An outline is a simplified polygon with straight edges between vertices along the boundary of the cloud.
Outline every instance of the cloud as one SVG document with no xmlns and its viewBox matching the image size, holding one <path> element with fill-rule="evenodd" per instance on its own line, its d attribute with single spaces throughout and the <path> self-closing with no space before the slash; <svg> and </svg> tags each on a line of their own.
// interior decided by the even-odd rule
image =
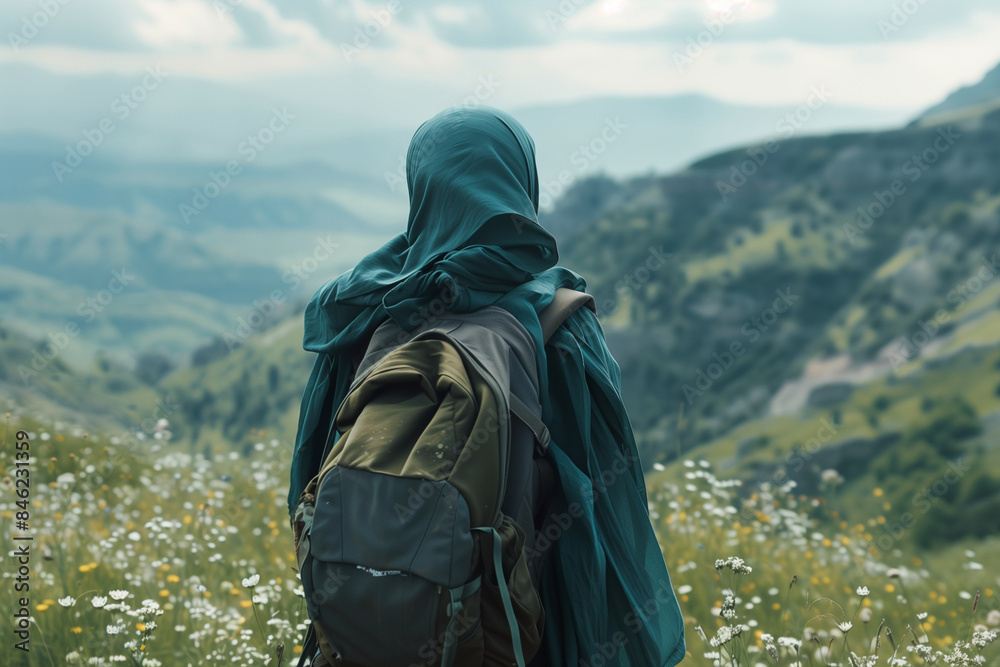
<svg viewBox="0 0 1000 667">
<path fill-rule="evenodd" d="M 834 102 L 839 105 L 919 110 L 940 100 L 958 86 L 976 82 L 1000 60 L 1000 44 L 996 40 L 1000 25 L 1000 16 L 981 20 L 976 28 L 960 35 L 948 35 L 898 43 L 849 45 L 806 43 L 789 39 L 764 42 L 715 43 L 683 71 L 662 75 L 671 85 L 699 92 L 726 101 L 748 103 L 800 103 L 811 85 L 827 85 L 834 93 Z"/>
<path fill-rule="evenodd" d="M 53 4 L 46 3 L 47 10 L 36 0 L 5 0 L 0 6 L 0 25 L 7 44 L 13 52 L 22 52 L 29 48 L 53 46 L 70 46 L 83 49 L 96 49 L 108 51 L 131 50 L 142 50 L 147 48 L 140 36 L 135 33 L 135 22 L 146 16 L 138 4 L 127 0 L 106 0 L 90 3 L 71 0 L 55 0 Z"/>
<path fill-rule="evenodd" d="M 209 48 L 225 46 L 233 42 L 239 35 L 239 31 L 231 21 L 220 20 L 221 16 L 212 10 L 211 6 L 201 0 L 133 0 L 145 15 L 133 21 L 133 29 L 138 38 L 149 47 L 158 50 L 179 47 Z"/>
<path fill-rule="evenodd" d="M 736 19 L 727 27 L 725 39 L 736 41 L 767 41 L 784 38 L 814 44 L 854 44 L 886 42 L 878 22 L 892 20 L 894 11 L 906 14 L 906 28 L 892 35 L 892 39 L 913 41 L 949 31 L 973 28 L 980 12 L 998 12 L 994 0 L 951 0 L 947 3 L 916 0 L 697 0 L 518 0 L 493 1 L 425 0 L 418 5 L 408 0 L 397 0 L 400 10 L 393 20 L 410 27 L 427 29 L 434 38 L 459 49 L 516 49 L 581 38 L 619 43 L 678 41 L 682 42 L 704 30 L 707 23 L 730 11 Z M 387 12 L 391 0 L 346 0 L 342 2 L 280 4 L 281 14 L 311 22 L 332 43 L 349 41 L 355 28 Z M 388 48 L 392 40 L 384 40 L 373 48 Z"/>
<path fill-rule="evenodd" d="M 980 15 L 1000 12 L 993 0 L 951 0 L 947 3 L 915 0 L 702 0 L 510 0 L 504 2 L 444 0 L 320 0 L 316 2 L 279 2 L 268 0 L 50 0 L 58 14 L 48 18 L 37 0 L 5 0 L 0 7 L 0 26 L 15 34 L 40 11 L 46 24 L 31 41 L 31 46 L 62 46 L 98 50 L 215 49 L 224 44 L 246 48 L 284 48 L 299 39 L 318 49 L 320 43 L 335 47 L 349 42 L 373 20 L 383 24 L 382 34 L 370 47 L 377 50 L 395 47 L 392 24 L 424 32 L 447 45 L 460 49 L 518 49 L 580 39 L 618 43 L 626 46 L 640 42 L 684 42 L 705 29 L 706 22 L 718 17 L 722 8 L 730 7 L 735 19 L 719 40 L 730 42 L 755 42 L 788 39 L 817 44 L 854 44 L 920 40 L 946 32 L 974 29 Z M 904 14 L 905 25 L 887 36 L 879 23 L 891 20 Z"/>
<path fill-rule="evenodd" d="M 996 3 L 988 0 L 950 0 L 946 3 L 927 0 L 839 0 L 835 2 L 812 0 L 779 0 L 772 15 L 766 21 L 741 23 L 735 26 L 731 38 L 749 41 L 762 41 L 787 38 L 809 43 L 850 45 L 894 41 L 913 41 L 974 28 L 979 16 L 984 12 L 999 14 Z M 880 28 L 880 22 L 891 22 L 901 16 L 906 19 L 900 30 L 890 33 L 888 40 Z"/>
<path fill-rule="evenodd" d="M 425 31 L 434 38 L 454 47 L 471 49 L 484 48 L 518 48 L 525 45 L 546 43 L 552 39 L 545 31 L 543 7 L 538 6 L 537 0 L 517 0 L 468 2 L 455 0 L 428 0 L 418 3 L 407 0 L 344 0 L 337 2 L 275 4 L 283 16 L 304 20 L 315 26 L 327 40 L 334 44 L 352 43 L 359 29 L 363 31 L 373 21 L 391 34 L 391 23 Z M 394 43 L 390 36 L 380 38 L 373 48 L 385 49 Z M 594 0 L 563 0 L 585 5 Z"/>
<path fill-rule="evenodd" d="M 546 31 L 542 15 L 535 3 L 519 2 L 498 2 L 476 6 L 442 3 L 429 13 L 427 23 L 435 36 L 449 44 L 463 49 L 480 49 L 515 48 L 546 43 L 551 40 Z"/>
<path fill-rule="evenodd" d="M 805 0 L 733 0 L 735 19 L 720 36 L 713 36 L 689 66 L 679 70 L 674 59 L 700 33 L 723 0 L 546 0 L 472 1 L 431 0 L 418 4 L 403 0 L 341 0 L 304 3 L 263 0 L 90 0 L 85 13 L 79 0 L 70 0 L 29 45 L 18 52 L 0 48 L 0 62 L 18 61 L 63 73 L 138 72 L 155 60 L 177 76 L 240 82 L 261 92 L 270 87 L 290 98 L 305 96 L 327 105 L 379 105 L 372 115 L 402 114 L 399 104 L 427 111 L 445 102 L 460 103 L 481 76 L 493 76 L 503 83 L 493 100 L 497 105 L 522 106 L 609 95 L 666 95 L 695 92 L 738 104 L 796 104 L 810 85 L 824 83 L 838 91 L 837 104 L 916 109 L 936 101 L 959 85 L 972 83 L 1000 59 L 996 35 L 1000 26 L 1000 10 L 990 9 L 992 0 L 952 0 L 945 10 L 928 0 L 844 0 L 834 3 Z M 907 1 L 919 8 L 883 40 L 876 23 Z M 4 24 L 16 29 L 23 15 L 37 9 L 37 0 L 14 0 L 0 9 Z M 554 28 L 549 24 L 552 11 L 561 18 Z"/>
<path fill-rule="evenodd" d="M 37 0 L 6 0 L 0 7 L 0 26 L 6 28 L 7 42 L 17 42 L 15 52 L 23 53 L 43 47 L 61 47 L 101 52 L 114 51 L 151 52 L 214 51 L 227 47 L 258 48 L 282 48 L 295 43 L 314 44 L 323 41 L 321 33 L 307 21 L 284 17 L 268 0 L 86 0 L 51 0 L 43 4 Z"/>
</svg>

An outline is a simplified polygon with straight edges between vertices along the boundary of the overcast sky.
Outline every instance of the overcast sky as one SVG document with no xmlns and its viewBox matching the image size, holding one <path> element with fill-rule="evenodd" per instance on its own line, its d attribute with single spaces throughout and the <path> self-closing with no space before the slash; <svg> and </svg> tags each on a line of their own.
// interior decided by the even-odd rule
<svg viewBox="0 0 1000 667">
<path fill-rule="evenodd" d="M 401 118 L 403 126 L 475 93 L 484 77 L 501 83 L 489 103 L 507 108 L 609 95 L 666 95 L 694 91 L 734 103 L 782 105 L 802 103 L 813 86 L 826 86 L 837 104 L 917 111 L 936 102 L 960 85 L 973 83 L 1000 61 L 1000 4 L 995 0 L 603 0 L 424 0 L 3 0 L 0 16 L 6 42 L 0 50 L 0 64 L 20 63 L 38 66 L 54 74 L 133 73 L 155 62 L 175 76 L 206 80 L 281 97 L 308 96 L 355 109 L 359 117 Z"/>
</svg>

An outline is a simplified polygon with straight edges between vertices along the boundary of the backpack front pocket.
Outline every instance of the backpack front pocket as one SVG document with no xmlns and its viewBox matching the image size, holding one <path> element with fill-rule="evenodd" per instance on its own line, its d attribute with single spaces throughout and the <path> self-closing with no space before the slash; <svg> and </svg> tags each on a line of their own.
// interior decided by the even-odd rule
<svg viewBox="0 0 1000 667">
<path fill-rule="evenodd" d="M 466 652 L 476 650 L 468 640 L 479 632 L 479 579 L 473 571 L 474 542 L 469 525 L 468 510 L 460 493 L 448 482 L 399 477 L 336 466 L 331 468 L 320 483 L 308 536 L 308 557 L 301 566 L 308 613 L 329 646 L 333 665 L 435 666 L 442 655 L 455 655 L 459 639 L 465 640 Z"/>
</svg>

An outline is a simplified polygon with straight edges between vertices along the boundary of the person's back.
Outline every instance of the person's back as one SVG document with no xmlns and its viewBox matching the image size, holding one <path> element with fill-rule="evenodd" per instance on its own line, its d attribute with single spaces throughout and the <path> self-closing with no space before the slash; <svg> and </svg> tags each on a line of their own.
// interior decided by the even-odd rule
<svg viewBox="0 0 1000 667">
<path fill-rule="evenodd" d="M 482 108 L 445 110 L 417 129 L 406 160 L 411 209 L 406 231 L 317 292 L 306 311 L 305 348 L 320 353 L 303 399 L 289 494 L 290 512 L 325 457 L 331 423 L 354 377 L 356 359 L 378 325 L 390 320 L 408 332 L 445 312 L 471 313 L 492 305 L 507 311 L 530 333 L 535 345 L 541 416 L 552 438 L 546 454 L 556 472 L 558 505 L 551 508 L 528 556 L 542 563 L 538 584 L 545 613 L 545 632 L 534 665 L 675 665 L 684 655 L 683 625 L 662 556 L 648 519 L 645 490 L 634 439 L 620 396 L 618 368 L 607 349 L 596 313 L 584 308 L 576 312 L 543 344 L 539 316 L 560 286 L 585 291 L 583 278 L 556 265 L 556 241 L 537 223 L 538 185 L 532 139 L 512 117 L 496 109 Z"/>
</svg>

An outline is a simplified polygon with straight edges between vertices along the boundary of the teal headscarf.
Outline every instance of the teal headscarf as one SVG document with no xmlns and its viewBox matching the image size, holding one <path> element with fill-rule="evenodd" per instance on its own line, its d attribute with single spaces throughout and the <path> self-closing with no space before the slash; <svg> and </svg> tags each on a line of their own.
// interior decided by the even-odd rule
<svg viewBox="0 0 1000 667">
<path fill-rule="evenodd" d="M 288 498 L 291 513 L 301 492 L 320 467 L 333 414 L 346 394 L 353 375 L 352 358 L 380 323 L 390 317 L 406 331 L 443 312 L 464 313 L 494 304 L 511 312 L 535 338 L 544 419 L 551 432 L 550 456 L 560 482 L 565 527 L 552 540 L 539 591 L 547 614 L 543 654 L 549 665 L 673 666 L 684 657 L 683 623 L 662 555 L 649 520 L 646 493 L 634 438 L 620 394 L 619 368 L 607 349 L 599 322 L 591 310 L 581 309 L 543 346 L 538 314 L 550 303 L 557 287 L 586 290 L 584 278 L 559 266 L 555 239 L 537 223 L 539 189 L 533 142 L 522 126 L 508 114 L 489 107 L 447 109 L 417 128 L 405 160 L 410 207 L 407 230 L 361 260 L 356 267 L 321 287 L 306 306 L 304 348 L 319 354 L 302 399 Z"/>
</svg>

